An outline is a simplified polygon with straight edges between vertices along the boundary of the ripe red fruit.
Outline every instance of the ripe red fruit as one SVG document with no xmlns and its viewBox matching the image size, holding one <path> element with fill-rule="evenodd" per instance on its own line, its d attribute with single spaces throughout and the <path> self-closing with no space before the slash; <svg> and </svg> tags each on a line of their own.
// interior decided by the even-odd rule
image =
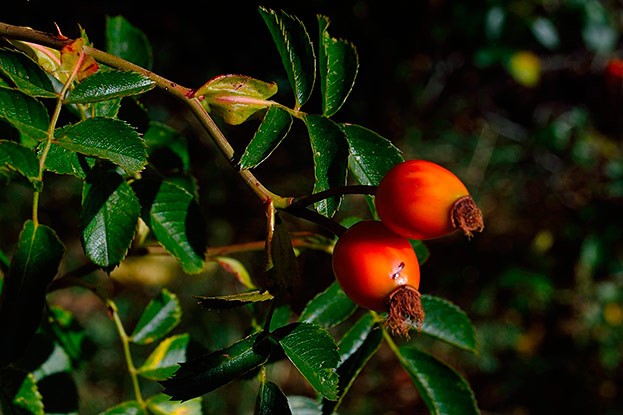
<svg viewBox="0 0 623 415">
<path fill-rule="evenodd" d="M 475 231 L 482 231 L 484 225 L 482 213 L 471 197 L 466 187 L 456 175 L 447 169 L 435 163 L 424 160 L 408 160 L 396 165 L 388 171 L 379 184 L 375 194 L 375 205 L 381 221 L 394 232 L 407 238 L 423 240 L 441 237 L 460 229 L 470 238 Z"/>
<path fill-rule="evenodd" d="M 334 248 L 332 262 L 333 269 L 336 279 L 347 296 L 361 307 L 380 312 L 388 311 L 389 315 L 385 323 L 395 334 L 407 336 L 410 328 L 414 325 L 420 328 L 424 318 L 424 312 L 421 305 L 419 292 L 420 270 L 417 257 L 408 239 L 392 232 L 380 221 L 367 220 L 356 223 L 341 235 Z"/>
</svg>

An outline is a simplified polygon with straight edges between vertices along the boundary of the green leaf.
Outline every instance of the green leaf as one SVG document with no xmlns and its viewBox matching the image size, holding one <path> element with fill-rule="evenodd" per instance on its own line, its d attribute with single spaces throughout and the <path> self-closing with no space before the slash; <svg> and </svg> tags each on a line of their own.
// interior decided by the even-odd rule
<svg viewBox="0 0 623 415">
<path fill-rule="evenodd" d="M 339 377 L 338 396 L 338 400 L 334 401 L 324 400 L 322 406 L 322 413 L 328 415 L 332 414 L 338 407 L 363 368 L 379 348 L 383 337 L 382 331 L 372 315 L 368 313 L 356 322 L 339 342 L 338 348 L 340 355 L 340 362 L 337 371 Z"/>
<path fill-rule="evenodd" d="M 258 129 L 246 148 L 239 162 L 240 169 L 251 169 L 256 167 L 270 156 L 270 155 L 284 139 L 290 130 L 292 123 L 292 116 L 285 110 L 277 106 L 273 105 L 267 111 Z"/>
<path fill-rule="evenodd" d="M 274 292 L 288 291 L 291 290 L 299 274 L 297 258 L 293 248 L 289 232 L 278 214 L 275 213 L 273 230 L 267 237 L 267 281 L 268 279 L 267 289 Z"/>
<path fill-rule="evenodd" d="M 261 384 L 259 389 L 254 412 L 254 415 L 270 415 L 274 414 L 285 415 L 292 415 L 288 402 L 288 400 L 279 387 L 275 384 L 269 381 L 266 381 Z"/>
<path fill-rule="evenodd" d="M 46 288 L 56 274 L 64 252 L 64 247 L 54 231 L 46 226 L 36 224 L 30 220 L 25 223 L 20 235 L 16 251 L 12 259 L 10 270 L 5 277 L 4 285 L 0 301 L 0 340 L 0 367 L 12 362 L 23 352 L 40 323 L 45 301 Z"/>
<path fill-rule="evenodd" d="M 156 85 L 154 81 L 141 74 L 130 71 L 110 70 L 101 70 L 86 78 L 78 84 L 68 94 L 64 101 L 65 103 L 76 104 L 92 103 L 141 94 L 153 89 Z"/>
<path fill-rule="evenodd" d="M 41 182 L 38 177 L 39 173 L 39 161 L 35 153 L 32 149 L 11 141 L 0 140 L 0 176 L 10 177 L 13 172 L 19 173 L 30 182 L 35 190 L 41 190 L 42 186 Z"/>
<path fill-rule="evenodd" d="M 157 166 L 160 171 L 181 171 L 186 173 L 190 171 L 190 159 L 187 138 L 178 131 L 167 125 L 156 121 L 152 121 L 143 136 L 148 149 L 149 158 L 151 163 Z"/>
<path fill-rule="evenodd" d="M 477 352 L 476 336 L 474 328 L 468 316 L 460 308 L 448 301 L 440 298 L 429 295 L 422 295 L 421 300 L 426 315 L 424 321 L 422 328 L 422 332 L 462 349 L 472 352 Z"/>
<path fill-rule="evenodd" d="M 3 410 L 8 415 L 44 415 L 44 405 L 34 377 L 32 373 L 27 373 L 17 369 L 11 368 L 0 368 L 0 414 Z"/>
<path fill-rule="evenodd" d="M 97 157 L 108 160 L 122 167 L 127 173 L 132 174 L 139 172 L 144 168 L 147 162 L 146 146 L 139 134 L 134 128 L 122 120 L 100 117 L 93 117 L 58 130 L 55 134 L 57 144 L 67 149 L 89 156 Z"/>
<path fill-rule="evenodd" d="M 342 107 L 353 88 L 359 67 L 358 56 L 355 46 L 346 40 L 333 38 L 328 34 L 329 19 L 325 16 L 318 16 L 319 30 L 320 34 L 319 45 L 319 68 L 321 85 L 322 105 L 322 109 L 323 115 L 329 117 L 333 115 Z"/>
<path fill-rule="evenodd" d="M 106 39 L 106 50 L 110 53 L 146 69 L 152 69 L 153 63 L 153 51 L 147 36 L 139 29 L 133 25 L 124 16 L 107 16 L 105 29 Z"/>
<path fill-rule="evenodd" d="M 94 263 L 102 268 L 109 269 L 119 264 L 125 257 L 135 234 L 141 209 L 138 199 L 131 187 L 118 173 L 112 170 L 95 169 L 87 178 L 84 184 L 82 207 L 80 214 L 81 241 L 86 255 Z"/>
<path fill-rule="evenodd" d="M 202 105 L 209 111 L 218 114 L 227 124 L 237 125 L 244 122 L 257 112 L 273 105 L 273 103 L 266 100 L 277 92 L 278 88 L 276 83 L 269 83 L 246 76 L 240 75 L 221 75 L 210 80 L 198 89 L 195 94 L 195 97 L 199 98 Z"/>
<path fill-rule="evenodd" d="M 295 97 L 296 110 L 307 102 L 311 95 L 315 81 L 316 67 L 316 60 L 312 42 L 304 25 L 301 20 L 282 11 L 278 12 L 260 6 L 259 11 L 269 30 L 280 56 Z"/>
<path fill-rule="evenodd" d="M 193 399 L 185 402 L 171 401 L 168 395 L 158 394 L 147 400 L 147 406 L 151 413 L 162 415 L 202 415 L 202 402 L 201 398 Z"/>
<path fill-rule="evenodd" d="M 21 92 L 33 97 L 40 97 L 55 98 L 56 94 L 52 85 L 45 72 L 34 62 L 24 54 L 20 52 L 11 51 L 4 48 L 0 48 L 0 72 L 9 78 Z"/>
<path fill-rule="evenodd" d="M 314 297 L 306 306 L 300 316 L 299 320 L 311 323 L 315 323 L 327 328 L 333 327 L 341 323 L 353 314 L 357 309 L 357 305 L 348 298 L 337 282 L 333 282 L 328 288 Z"/>
<path fill-rule="evenodd" d="M 45 106 L 38 100 L 18 91 L 4 88 L 0 88 L 0 119 L 4 120 L 13 126 L 22 134 L 36 141 L 44 139 L 47 135 L 47 131 L 50 121 L 49 115 Z"/>
<path fill-rule="evenodd" d="M 59 174 L 68 174 L 84 180 L 95 163 L 96 158 L 88 157 L 67 149 L 55 144 L 52 144 L 45 160 L 45 166 L 46 170 Z"/>
<path fill-rule="evenodd" d="M 340 124 L 340 127 L 344 133 L 349 147 L 349 168 L 355 178 L 360 184 L 377 186 L 387 171 L 404 160 L 401 151 L 388 140 L 373 131 L 361 126 L 352 124 Z"/>
<path fill-rule="evenodd" d="M 182 311 L 177 296 L 165 288 L 160 291 L 158 296 L 151 300 L 143 312 L 139 320 L 130 337 L 131 342 L 138 344 L 149 344 L 163 337 L 179 324 L 182 315 Z"/>
<path fill-rule="evenodd" d="M 128 401 L 110 408 L 102 412 L 98 415 L 148 415 L 138 402 L 134 401 Z"/>
<path fill-rule="evenodd" d="M 315 182 L 313 191 L 314 193 L 345 185 L 347 181 L 348 155 L 348 145 L 344 135 L 340 128 L 328 118 L 316 115 L 306 115 L 304 121 L 308 130 L 313 155 Z M 338 211 L 342 196 L 335 196 L 315 203 L 316 211 L 330 218 Z"/>
<path fill-rule="evenodd" d="M 328 400 L 337 400 L 338 376 L 336 370 L 339 359 L 336 343 L 328 331 L 319 325 L 305 322 L 300 323 L 296 322 L 279 329 L 273 332 L 288 358 L 316 391 Z"/>
<path fill-rule="evenodd" d="M 204 268 L 204 262 L 207 245 L 206 238 L 206 225 L 198 204 L 191 193 L 179 186 L 167 180 L 162 181 L 156 180 L 143 179 L 134 183 L 134 188 L 140 199 L 142 208 L 141 217 L 167 251 L 177 258 L 185 272 L 192 274 L 201 272 Z"/>
<path fill-rule="evenodd" d="M 449 414 L 476 415 L 480 414 L 474 395 L 467 381 L 452 368 L 431 355 L 410 347 L 399 347 L 398 357 L 401 364 L 408 373 L 418 390 L 430 413 L 435 414 Z"/>
<path fill-rule="evenodd" d="M 245 375 L 266 363 L 274 347 L 269 338 L 263 333 L 255 333 L 227 347 L 188 361 L 183 363 L 173 377 L 161 382 L 164 387 L 163 393 L 169 395 L 172 399 L 185 401 L 203 395 L 229 383 Z"/>
<path fill-rule="evenodd" d="M 214 309 L 218 310 L 234 308 L 253 303 L 260 302 L 269 301 L 274 299 L 273 295 L 266 291 L 255 290 L 253 291 L 236 294 L 215 297 L 195 296 L 195 298 L 199 299 L 199 305 L 204 308 L 214 310 Z"/>
<path fill-rule="evenodd" d="M 181 334 L 169 337 L 160 342 L 154 351 L 148 357 L 141 367 L 137 369 L 137 373 L 146 378 L 153 380 L 164 380 L 173 375 L 178 368 L 180 363 L 186 361 L 186 349 L 190 339 L 189 334 Z"/>
</svg>

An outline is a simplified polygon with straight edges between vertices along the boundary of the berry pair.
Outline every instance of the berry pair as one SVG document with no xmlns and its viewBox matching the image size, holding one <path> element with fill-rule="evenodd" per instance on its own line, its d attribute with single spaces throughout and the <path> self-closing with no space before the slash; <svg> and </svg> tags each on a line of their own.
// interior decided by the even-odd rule
<svg viewBox="0 0 623 415">
<path fill-rule="evenodd" d="M 418 259 L 408 239 L 426 240 L 445 236 L 459 229 L 470 238 L 475 231 L 481 231 L 484 227 L 482 213 L 474 202 L 465 186 L 457 176 L 440 165 L 424 160 L 408 160 L 397 165 L 388 171 L 379 184 L 375 196 L 375 205 L 380 221 L 370 220 L 361 221 L 350 227 L 337 241 L 333 254 L 333 271 L 338 282 L 349 298 L 362 307 L 381 312 L 388 312 L 386 324 L 394 333 L 406 336 L 413 325 L 420 328 L 423 323 L 424 311 L 421 306 L 419 290 L 420 274 Z"/>
</svg>

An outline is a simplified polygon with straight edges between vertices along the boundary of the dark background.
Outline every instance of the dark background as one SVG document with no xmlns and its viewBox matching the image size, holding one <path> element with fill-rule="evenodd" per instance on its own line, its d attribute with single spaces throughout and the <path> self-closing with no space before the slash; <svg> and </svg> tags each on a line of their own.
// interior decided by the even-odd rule
<svg viewBox="0 0 623 415">
<path fill-rule="evenodd" d="M 257 10 L 259 4 L 298 16 L 307 26 L 313 40 L 317 34 L 316 13 L 330 17 L 330 35 L 349 39 L 357 48 L 360 61 L 359 75 L 350 99 L 334 119 L 366 126 L 394 142 L 408 158 L 428 158 L 454 170 L 464 181 L 485 213 L 485 231 L 469 241 L 459 235 L 427 242 L 431 255 L 422 268 L 422 291 L 451 300 L 465 310 L 476 326 L 481 351 L 477 357 L 416 338 L 411 342 L 427 348 L 453 365 L 471 384 L 483 414 L 623 414 L 621 340 L 623 336 L 623 220 L 622 80 L 605 76 L 606 62 L 621 55 L 620 33 L 623 14 L 618 2 L 568 1 L 453 2 L 438 0 L 419 2 L 394 1 L 203 2 L 175 1 L 158 8 L 155 3 L 126 1 L 56 2 L 15 0 L 4 10 L 0 21 L 53 32 L 55 22 L 66 36 L 75 37 L 82 26 L 95 47 L 105 49 L 104 27 L 106 16 L 122 15 L 146 34 L 154 49 L 154 72 L 182 85 L 195 88 L 217 75 L 236 72 L 280 84 L 277 100 L 291 106 L 292 100 L 277 52 Z M 202 133 L 172 98 L 154 92 L 145 101 L 162 120 L 185 132 L 196 147 L 192 154 L 204 206 L 209 215 L 211 244 L 262 239 L 264 221 L 260 206 L 215 150 L 197 144 Z M 426 413 L 417 392 L 390 354 L 382 348 L 361 374 L 341 408 L 341 414 L 399 414 Z M 284 195 L 309 192 L 314 181 L 303 131 L 295 130 L 284 145 L 256 174 L 270 189 Z M 118 403 L 127 392 L 106 363 L 113 356 L 100 354 L 91 371 L 80 375 L 85 383 L 80 397 L 90 409 L 109 401 Z M 332 280 L 328 255 L 313 253 L 302 255 L 303 280 L 296 295 L 299 307 Z M 206 413 L 246 413 L 252 405 L 255 393 L 250 386 L 229 386 L 207 397 Z M 79 188 L 51 193 L 43 214 L 63 236 L 72 234 L 77 216 L 62 206 L 79 201 Z M 530 87 L 513 77 L 512 55 L 523 50 L 533 53 L 540 65 L 538 82 Z M 202 318 L 194 330 L 201 340 L 218 346 L 215 334 L 209 334 L 210 322 L 237 324 L 235 316 L 227 314 Z M 276 368 L 274 375 L 287 393 L 306 394 L 305 385 L 286 368 Z M 1 198 L 4 234 L 19 231 L 19 212 L 7 211 L 10 201 Z M 554 46 L 531 29 L 539 18 L 547 19 L 556 29 L 558 43 Z M 223 127 L 235 148 L 243 149 L 252 132 L 248 127 Z M 191 280 L 190 296 L 223 287 L 218 281 Z M 365 210 L 362 200 L 348 197 L 342 210 L 344 216 Z M 487 23 L 498 11 L 507 17 L 499 30 Z M 85 312 L 100 332 L 110 323 Z M 306 109 L 311 112 L 319 106 L 314 96 Z M 591 41 L 590 33 L 598 33 L 601 40 Z M 304 229 L 310 224 L 294 222 Z"/>
</svg>

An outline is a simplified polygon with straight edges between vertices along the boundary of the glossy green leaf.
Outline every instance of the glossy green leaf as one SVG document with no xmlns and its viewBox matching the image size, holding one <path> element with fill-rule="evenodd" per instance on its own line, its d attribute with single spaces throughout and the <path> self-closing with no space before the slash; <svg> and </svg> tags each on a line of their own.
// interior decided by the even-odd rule
<svg viewBox="0 0 623 415">
<path fill-rule="evenodd" d="M 399 348 L 398 355 L 399 360 L 413 381 L 431 414 L 449 414 L 476 415 L 480 414 L 474 395 L 467 381 L 452 368 L 435 357 L 411 347 L 404 346 Z"/>
<path fill-rule="evenodd" d="M 52 144 L 47 155 L 45 162 L 45 166 L 46 170 L 59 174 L 66 174 L 74 176 L 81 179 L 85 179 L 91 169 L 94 165 L 96 159 L 89 157 L 83 155 L 67 149 L 56 144 Z"/>
<path fill-rule="evenodd" d="M 162 394 L 157 394 L 147 400 L 147 406 L 150 413 L 161 415 L 202 415 L 202 398 L 196 398 L 185 402 L 171 401 L 169 396 Z"/>
<path fill-rule="evenodd" d="M 152 47 L 146 35 L 139 29 L 133 25 L 124 16 L 107 16 L 105 29 L 106 39 L 106 50 L 110 53 L 146 69 L 152 69 L 153 63 L 153 52 Z"/>
<path fill-rule="evenodd" d="M 272 231 L 267 237 L 266 245 L 267 245 L 267 280 L 266 288 L 271 291 L 276 293 L 291 290 L 299 274 L 297 258 L 293 248 L 289 232 L 278 214 L 275 214 L 274 227 Z"/>
<path fill-rule="evenodd" d="M 182 314 L 180 303 L 176 295 L 165 288 L 163 288 L 157 296 L 151 300 L 143 312 L 135 328 L 130 336 L 130 340 L 134 343 L 139 344 L 149 344 L 163 337 L 179 324 Z"/>
<path fill-rule="evenodd" d="M 153 380 L 164 380 L 173 375 L 178 368 L 180 363 L 186 361 L 186 349 L 190 339 L 189 334 L 181 334 L 169 337 L 160 342 L 154 351 L 150 354 L 141 367 L 137 369 L 137 373 L 143 377 Z"/>
<path fill-rule="evenodd" d="M 5 278 L 3 290 L 0 299 L 0 360 L 1 367 L 15 360 L 25 349 L 40 323 L 45 301 L 46 288 L 56 274 L 64 252 L 64 247 L 54 231 L 48 227 L 29 220 L 25 223 L 20 235 L 16 251 L 13 256 L 10 269 Z"/>
<path fill-rule="evenodd" d="M 328 400 L 335 400 L 338 396 L 338 377 L 336 369 L 339 361 L 339 356 L 336 343 L 328 331 L 319 325 L 305 322 L 300 323 L 296 322 L 277 330 L 274 333 L 288 358 L 316 391 Z"/>
<path fill-rule="evenodd" d="M 339 324 L 348 318 L 356 311 L 358 306 L 346 295 L 337 282 L 334 282 L 322 292 L 309 301 L 301 314 L 299 320 L 311 323 L 316 323 L 326 328 L 330 328 Z"/>
<path fill-rule="evenodd" d="M 242 377 L 266 363 L 274 347 L 270 339 L 264 333 L 255 333 L 227 347 L 188 361 L 182 364 L 174 376 L 164 381 L 160 382 L 164 387 L 163 393 L 169 395 L 172 399 L 185 401 L 203 395 Z"/>
<path fill-rule="evenodd" d="M 128 401 L 110 408 L 102 412 L 98 415 L 147 415 L 147 413 L 141 406 L 138 402 L 134 401 Z"/>
<path fill-rule="evenodd" d="M 237 125 L 244 122 L 257 112 L 271 106 L 271 102 L 266 100 L 277 92 L 278 88 L 276 83 L 269 83 L 252 78 L 248 76 L 238 75 L 221 75 L 208 81 L 195 92 L 195 96 L 199 98 L 201 103 L 208 111 L 220 115 L 227 124 Z"/>
<path fill-rule="evenodd" d="M 421 299 L 425 314 L 424 323 L 422 327 L 422 332 L 465 350 L 476 353 L 477 349 L 476 336 L 474 328 L 469 318 L 464 311 L 447 300 L 429 295 L 422 295 Z"/>
<path fill-rule="evenodd" d="M 14 369 L 7 368 L 5 369 L 0 369 L 0 411 L 4 410 L 7 414 L 26 415 L 44 415 L 44 409 L 43 398 L 39 391 L 34 377 L 32 373 L 27 373 Z"/>
<path fill-rule="evenodd" d="M 0 177 L 10 177 L 14 172 L 18 173 L 28 180 L 32 185 L 35 190 L 41 190 L 41 183 L 38 178 L 39 172 L 39 161 L 35 153 L 32 149 L 11 141 L 0 140 Z"/>
<path fill-rule="evenodd" d="M 295 98 L 296 108 L 300 108 L 307 102 L 311 95 L 315 81 L 316 67 L 316 59 L 312 43 L 306 28 L 301 20 L 282 11 L 278 12 L 260 6 L 259 11 L 270 32 L 279 53 Z"/>
<path fill-rule="evenodd" d="M 256 167 L 270 156 L 270 155 L 284 139 L 290 130 L 292 123 L 292 116 L 285 110 L 273 104 L 267 111 L 258 129 L 249 143 L 240 159 L 239 163 L 240 169 L 251 169 Z"/>
<path fill-rule="evenodd" d="M 372 315 L 368 313 L 358 320 L 350 329 L 339 342 L 338 347 L 340 355 L 340 363 L 337 369 L 339 380 L 337 401 L 324 400 L 322 406 L 322 413 L 328 415 L 332 414 L 338 407 L 363 368 L 379 348 L 383 337 L 382 331 Z"/>
<path fill-rule="evenodd" d="M 318 16 L 319 30 L 320 34 L 319 43 L 319 51 L 318 55 L 322 102 L 322 109 L 323 115 L 329 117 L 333 115 L 342 107 L 353 88 L 359 67 L 358 56 L 355 46 L 351 43 L 343 39 L 337 39 L 330 36 L 328 32 L 329 20 L 327 16 Z"/>
<path fill-rule="evenodd" d="M 94 117 L 55 131 L 56 143 L 65 148 L 89 156 L 96 157 L 108 160 L 116 164 L 131 174 L 141 171 L 147 163 L 147 155 L 146 146 L 136 129 L 122 120 L 100 117 Z"/>
<path fill-rule="evenodd" d="M 309 134 L 314 164 L 315 183 L 313 191 L 314 193 L 345 185 L 347 180 L 348 158 L 348 144 L 340 127 L 328 118 L 316 115 L 307 115 L 304 119 Z M 315 203 L 315 207 L 318 212 L 328 217 L 332 217 L 338 211 L 342 198 L 339 196 L 334 196 Z"/>
<path fill-rule="evenodd" d="M 254 415 L 270 415 L 274 414 L 285 415 L 292 415 L 287 398 L 278 386 L 272 382 L 266 381 L 261 384 L 258 393 L 255 406 Z"/>
<path fill-rule="evenodd" d="M 163 181 L 143 179 L 134 183 L 134 188 L 140 200 L 142 208 L 141 217 L 167 251 L 177 258 L 185 272 L 192 274 L 201 272 L 204 268 L 205 253 L 207 248 L 205 221 L 193 194 L 179 186 L 167 180 Z"/>
<path fill-rule="evenodd" d="M 36 141 L 44 139 L 47 135 L 47 131 L 50 121 L 49 115 L 45 106 L 38 100 L 18 91 L 4 88 L 0 88 L 0 118 L 15 127 L 20 133 Z"/>
<path fill-rule="evenodd" d="M 252 291 L 241 293 L 214 297 L 196 296 L 199 301 L 198 303 L 201 307 L 212 310 L 227 309 L 234 308 L 253 303 L 260 302 L 269 301 L 274 299 L 273 295 L 266 291 L 254 290 L 256 291 Z"/>
<path fill-rule="evenodd" d="M 147 92 L 155 87 L 155 82 L 143 75 L 135 72 L 108 69 L 98 71 L 77 84 L 75 88 L 69 91 L 64 101 L 66 103 L 78 104 L 91 103 L 141 94 Z"/>
<path fill-rule="evenodd" d="M 55 98 L 56 96 L 54 89 L 49 79 L 44 71 L 39 66 L 23 53 L 8 50 L 0 47 L 0 72 L 9 78 L 21 92 L 33 97 L 40 97 Z"/>
<path fill-rule="evenodd" d="M 178 171 L 187 173 L 190 169 L 190 159 L 187 138 L 178 131 L 168 125 L 152 120 L 143 136 L 143 138 L 148 148 L 148 152 L 151 163 L 157 167 L 159 171 Z"/>
<path fill-rule="evenodd" d="M 344 133 L 348 142 L 349 152 L 349 168 L 355 178 L 360 184 L 376 186 L 390 168 L 404 160 L 401 151 L 388 140 L 373 131 L 361 126 L 352 124 L 340 124 L 340 127 Z"/>
<path fill-rule="evenodd" d="M 135 234 L 141 209 L 138 199 L 131 187 L 116 171 L 95 169 L 87 178 L 84 184 L 82 207 L 80 215 L 81 240 L 86 256 L 95 264 L 105 269 L 109 269 L 119 264 L 125 257 Z"/>
</svg>

